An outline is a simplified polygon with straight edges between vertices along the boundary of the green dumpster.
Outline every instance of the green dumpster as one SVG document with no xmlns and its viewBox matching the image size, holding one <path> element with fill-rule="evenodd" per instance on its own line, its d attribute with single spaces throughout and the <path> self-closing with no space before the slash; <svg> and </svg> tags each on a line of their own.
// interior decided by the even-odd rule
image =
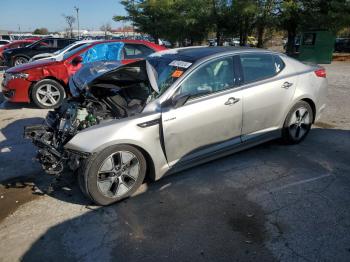
<svg viewBox="0 0 350 262">
<path fill-rule="evenodd" d="M 309 62 L 321 64 L 327 64 L 331 63 L 334 49 L 335 39 L 335 35 L 328 31 L 308 31 L 302 33 L 301 38 L 299 53 L 298 60 L 305 62 Z"/>
</svg>

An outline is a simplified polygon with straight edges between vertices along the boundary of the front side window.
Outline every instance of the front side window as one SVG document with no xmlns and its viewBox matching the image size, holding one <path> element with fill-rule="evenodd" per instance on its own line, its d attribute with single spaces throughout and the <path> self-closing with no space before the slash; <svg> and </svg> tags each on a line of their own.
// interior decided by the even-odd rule
<svg viewBox="0 0 350 262">
<path fill-rule="evenodd" d="M 42 49 L 55 48 L 57 47 L 57 44 L 54 39 L 46 39 L 44 40 L 39 42 L 36 46 L 36 48 Z"/>
<path fill-rule="evenodd" d="M 234 87 L 236 85 L 235 80 L 233 61 L 233 57 L 227 57 L 215 60 L 207 63 L 201 66 L 192 73 L 181 85 L 180 89 L 180 93 L 189 95 L 192 97 L 200 96 L 202 95 L 220 91 Z"/>
<path fill-rule="evenodd" d="M 241 64 L 243 72 L 244 82 L 248 83 L 265 79 L 272 77 L 279 73 L 284 68 L 284 64 L 282 60 L 279 56 L 270 54 L 245 54 L 240 56 Z"/>
</svg>

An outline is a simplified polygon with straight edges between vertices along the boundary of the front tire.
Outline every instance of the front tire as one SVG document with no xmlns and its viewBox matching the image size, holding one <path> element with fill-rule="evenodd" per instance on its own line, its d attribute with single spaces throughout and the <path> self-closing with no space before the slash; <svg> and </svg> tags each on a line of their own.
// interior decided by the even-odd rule
<svg viewBox="0 0 350 262">
<path fill-rule="evenodd" d="M 15 57 L 13 61 L 12 66 L 16 66 L 24 64 L 29 62 L 29 59 L 25 57 L 21 56 L 17 56 L 19 57 Z"/>
<path fill-rule="evenodd" d="M 79 174 L 79 181 L 80 187 L 84 194 L 90 198 L 95 203 L 99 205 L 108 205 L 126 198 L 133 194 L 141 185 L 145 177 L 147 165 L 145 158 L 141 152 L 135 147 L 127 145 L 116 145 L 107 148 L 101 152 L 87 159 Z"/>
<path fill-rule="evenodd" d="M 40 108 L 45 109 L 50 109 L 59 107 L 62 103 L 65 97 L 65 90 L 63 86 L 61 84 L 54 80 L 49 79 L 45 79 L 36 83 L 33 87 L 31 93 L 31 97 L 34 104 Z"/>
<path fill-rule="evenodd" d="M 282 137 L 285 142 L 289 144 L 297 144 L 304 140 L 309 132 L 314 118 L 313 111 L 309 103 L 304 101 L 300 101 L 294 105 L 288 114 L 284 123 L 283 131 L 283 135 Z"/>
</svg>

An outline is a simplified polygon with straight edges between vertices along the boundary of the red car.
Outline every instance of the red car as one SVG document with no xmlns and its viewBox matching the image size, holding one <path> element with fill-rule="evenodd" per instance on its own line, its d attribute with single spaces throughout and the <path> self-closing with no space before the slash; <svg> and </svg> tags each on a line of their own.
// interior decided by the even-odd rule
<svg viewBox="0 0 350 262">
<path fill-rule="evenodd" d="M 166 49 L 166 48 L 147 41 L 135 40 L 112 40 L 108 41 L 99 41 L 87 44 L 66 53 L 61 60 L 50 59 L 40 61 L 40 60 L 10 68 L 5 72 L 2 84 L 2 91 L 5 98 L 12 102 L 34 102 L 39 108 L 53 108 L 57 107 L 61 104 L 68 93 L 68 86 L 69 78 L 84 64 L 99 61 L 121 61 L 126 64 L 142 59 L 152 53 Z"/>
<path fill-rule="evenodd" d="M 27 39 L 25 40 L 18 40 L 2 46 L 0 48 L 0 66 L 3 61 L 3 59 L 2 54 L 4 50 L 10 49 L 23 47 L 32 43 L 38 40 L 32 39 Z"/>
</svg>

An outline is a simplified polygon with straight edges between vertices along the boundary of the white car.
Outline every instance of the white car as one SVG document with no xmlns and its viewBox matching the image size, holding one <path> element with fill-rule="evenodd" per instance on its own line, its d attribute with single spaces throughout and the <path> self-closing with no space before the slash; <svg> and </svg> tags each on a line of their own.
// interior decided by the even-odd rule
<svg viewBox="0 0 350 262">
<path fill-rule="evenodd" d="M 39 60 L 52 59 L 59 61 L 61 61 L 63 58 L 64 54 L 85 44 L 89 43 L 96 42 L 96 40 L 83 40 L 72 43 L 64 48 L 53 53 L 44 53 L 33 56 L 29 61 L 30 62 Z"/>
<path fill-rule="evenodd" d="M 1 47 L 10 43 L 12 42 L 9 40 L 0 40 L 0 47 Z"/>
</svg>

